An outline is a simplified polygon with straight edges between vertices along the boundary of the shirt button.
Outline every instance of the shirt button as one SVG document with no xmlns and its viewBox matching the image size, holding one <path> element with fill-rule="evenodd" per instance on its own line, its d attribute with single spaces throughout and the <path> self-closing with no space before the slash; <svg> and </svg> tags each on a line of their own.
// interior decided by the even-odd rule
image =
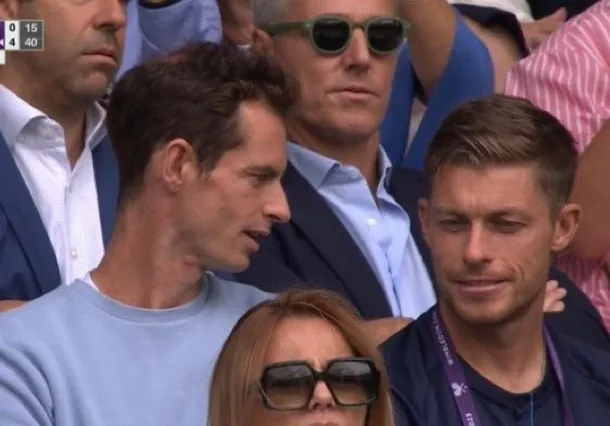
<svg viewBox="0 0 610 426">
<path fill-rule="evenodd" d="M 70 253 L 70 254 L 72 258 L 72 259 L 76 259 L 78 257 L 78 253 L 76 249 L 72 249 Z"/>
<path fill-rule="evenodd" d="M 367 221 L 367 223 L 370 228 L 374 228 L 376 226 L 377 222 L 374 218 L 368 218 Z"/>
</svg>

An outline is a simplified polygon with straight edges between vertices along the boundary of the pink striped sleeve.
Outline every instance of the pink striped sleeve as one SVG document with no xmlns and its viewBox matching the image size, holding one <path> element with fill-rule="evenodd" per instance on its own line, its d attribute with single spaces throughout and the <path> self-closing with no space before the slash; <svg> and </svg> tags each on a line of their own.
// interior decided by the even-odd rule
<svg viewBox="0 0 610 426">
<path fill-rule="evenodd" d="M 577 143 L 577 148 L 580 153 L 584 150 L 591 139 L 601 128 L 610 115 L 610 0 L 602 0 L 586 12 L 571 20 L 555 33 L 530 56 L 517 63 L 508 73 L 505 93 L 526 98 L 556 116 L 572 133 Z"/>
<path fill-rule="evenodd" d="M 542 44 L 532 55 L 517 63 L 508 73 L 505 93 L 526 98 L 556 116 L 572 133 L 576 141 L 576 149 L 582 153 L 593 137 L 601 128 L 610 115 L 610 0 L 601 0 L 585 12 L 565 24 Z M 610 289 L 608 276 L 599 261 L 590 261 L 568 254 L 564 254 L 558 258 L 558 265 L 571 279 L 575 281 L 598 309 L 606 326 L 610 331 Z"/>
</svg>

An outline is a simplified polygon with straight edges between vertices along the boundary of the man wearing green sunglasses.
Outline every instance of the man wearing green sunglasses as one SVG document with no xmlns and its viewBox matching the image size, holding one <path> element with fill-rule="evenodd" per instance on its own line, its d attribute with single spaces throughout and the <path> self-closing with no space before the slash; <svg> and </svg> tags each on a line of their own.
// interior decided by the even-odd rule
<svg viewBox="0 0 610 426">
<path fill-rule="evenodd" d="M 352 301 L 366 319 L 389 317 L 415 317 L 435 303 L 435 294 L 426 266 L 410 233 L 410 219 L 403 204 L 394 199 L 395 191 L 389 189 L 389 182 L 405 176 L 397 171 L 390 180 L 391 162 L 380 144 L 379 130 L 391 96 L 404 96 L 406 102 L 411 102 L 415 84 L 421 88 L 422 96 L 431 98 L 444 74 L 453 72 L 456 52 L 460 55 L 459 62 L 470 64 L 469 81 L 482 68 L 491 67 L 485 49 L 444 0 L 414 0 L 398 3 L 393 0 L 253 0 L 254 25 L 253 49 L 275 58 L 300 85 L 300 100 L 287 119 L 289 166 L 283 182 L 294 219 L 284 227 L 276 227 L 269 238 L 263 240 L 260 253 L 253 255 L 250 269 L 238 276 L 241 281 L 272 291 L 280 291 L 295 283 L 304 281 L 339 292 Z M 399 73 L 406 64 L 412 85 L 409 93 L 390 93 L 400 53 Z M 380 331 L 386 325 L 388 334 L 405 323 L 391 318 L 379 322 Z M 410 178 L 400 183 L 401 191 L 407 191 L 418 180 Z M 457 75 L 455 96 L 468 98 L 459 91 L 466 85 Z M 408 57 L 402 56 L 408 43 Z"/>
<path fill-rule="evenodd" d="M 405 324 L 402 318 L 417 317 L 437 302 L 430 256 L 417 221 L 417 201 L 426 193 L 420 174 L 394 168 L 380 142 L 380 127 L 390 101 L 386 117 L 408 130 L 409 115 L 396 116 L 396 111 L 404 111 L 417 92 L 428 101 L 428 113 L 493 91 L 493 70 L 487 50 L 451 6 L 443 0 L 409 0 L 398 4 L 393 0 L 253 0 L 254 24 L 253 49 L 275 58 L 300 85 L 299 101 L 287 117 L 289 165 L 282 181 L 292 215 L 288 223 L 273 226 L 270 236 L 260 239 L 260 251 L 252 256 L 249 269 L 236 276 L 239 280 L 271 292 L 279 292 L 290 287 L 316 286 L 335 291 L 352 303 L 366 320 L 377 320 L 371 325 L 380 340 Z M 584 318 L 560 315 L 555 318 L 560 328 L 594 344 L 607 344 L 594 313 Z M 561 286 L 574 290 L 565 306 L 577 303 L 587 315 L 593 311 L 583 295 L 560 275 Z M 441 118 L 427 117 L 422 125 L 426 131 L 437 126 Z M 549 287 L 551 296 L 556 294 L 556 284 Z M 391 87 L 395 77 L 403 83 Z"/>
</svg>

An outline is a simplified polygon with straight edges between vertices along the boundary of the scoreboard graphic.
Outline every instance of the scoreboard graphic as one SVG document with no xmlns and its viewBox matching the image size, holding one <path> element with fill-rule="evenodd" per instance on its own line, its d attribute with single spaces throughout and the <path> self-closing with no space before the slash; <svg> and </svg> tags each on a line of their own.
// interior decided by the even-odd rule
<svg viewBox="0 0 610 426">
<path fill-rule="evenodd" d="M 10 21 L 0 21 L 0 65 L 6 64 L 6 51 L 40 51 L 44 49 L 44 21 L 40 20 L 14 20 Z"/>
</svg>

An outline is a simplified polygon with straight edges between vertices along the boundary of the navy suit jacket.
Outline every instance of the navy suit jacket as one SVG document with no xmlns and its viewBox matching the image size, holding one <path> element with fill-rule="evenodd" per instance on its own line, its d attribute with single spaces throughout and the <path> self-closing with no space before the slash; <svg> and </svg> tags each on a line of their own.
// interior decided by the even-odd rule
<svg viewBox="0 0 610 426">
<path fill-rule="evenodd" d="M 2 135 L 0 135 L 0 300 L 32 300 L 56 288 L 61 282 L 59 269 L 54 251 L 45 228 L 29 191 Z M 116 160 L 109 140 L 106 136 L 96 147 L 93 152 L 93 156 L 104 245 L 108 242 L 115 222 L 118 196 L 118 177 Z"/>
<path fill-rule="evenodd" d="M 249 268 L 236 276 L 240 281 L 257 286 L 263 290 L 276 293 L 289 288 L 324 288 L 340 294 L 358 310 L 364 319 L 391 317 L 392 313 L 380 283 L 356 243 L 325 201 L 295 168 L 290 163 L 282 181 L 292 213 L 290 223 L 274 225 L 271 236 L 261 240 L 261 249 L 252 256 Z M 550 277 L 558 280 L 567 291 L 565 312 L 548 315 L 549 325 L 553 328 L 599 347 L 610 350 L 610 339 L 601 321 L 599 314 L 585 295 L 564 275 L 554 268 L 550 271 Z M 389 191 L 411 217 L 411 232 L 431 276 L 433 277 L 432 261 L 420 228 L 417 210 L 418 200 L 426 195 L 426 185 L 422 173 L 393 168 Z"/>
</svg>

